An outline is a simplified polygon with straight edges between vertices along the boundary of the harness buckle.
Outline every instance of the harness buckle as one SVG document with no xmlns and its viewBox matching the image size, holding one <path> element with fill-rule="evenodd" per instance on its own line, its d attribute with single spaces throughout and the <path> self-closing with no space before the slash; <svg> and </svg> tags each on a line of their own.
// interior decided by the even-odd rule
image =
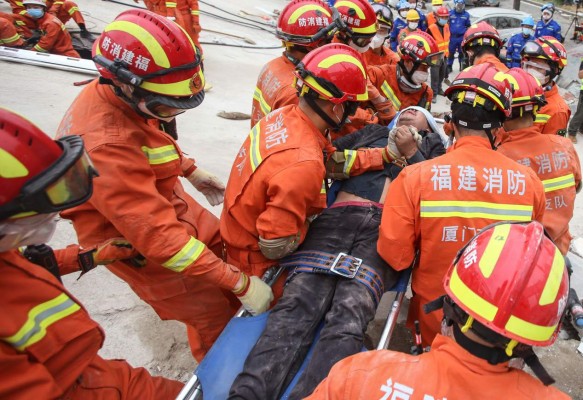
<svg viewBox="0 0 583 400">
<path fill-rule="evenodd" d="M 331 272 L 345 278 L 352 279 L 356 276 L 362 264 L 362 259 L 354 257 L 343 252 L 339 252 L 334 261 L 330 267 Z"/>
</svg>

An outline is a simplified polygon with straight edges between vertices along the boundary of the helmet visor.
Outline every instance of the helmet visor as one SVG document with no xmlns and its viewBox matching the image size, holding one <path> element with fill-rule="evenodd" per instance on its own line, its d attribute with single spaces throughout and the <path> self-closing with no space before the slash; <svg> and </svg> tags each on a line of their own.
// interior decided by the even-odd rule
<svg viewBox="0 0 583 400">
<path fill-rule="evenodd" d="M 528 41 L 523 48 L 521 52 L 523 55 L 533 57 L 539 57 L 548 58 L 543 49 L 539 44 L 533 41 Z"/>
<path fill-rule="evenodd" d="M 430 66 L 435 66 L 439 65 L 443 62 L 444 58 L 444 53 L 445 52 L 441 51 L 439 52 L 430 54 L 424 59 L 421 62 Z"/>
<path fill-rule="evenodd" d="M 98 175 L 89 157 L 84 149 L 82 140 L 80 136 L 67 136 L 56 141 L 63 149 L 63 153 L 55 163 L 42 173 L 38 175 L 25 184 L 17 198 L 0 208 L 0 220 L 10 217 L 16 218 L 29 215 L 33 213 L 52 213 L 76 206 L 88 200 L 92 193 L 93 186 L 92 181 L 93 177 Z M 27 215 L 19 215 L 23 213 Z"/>
</svg>

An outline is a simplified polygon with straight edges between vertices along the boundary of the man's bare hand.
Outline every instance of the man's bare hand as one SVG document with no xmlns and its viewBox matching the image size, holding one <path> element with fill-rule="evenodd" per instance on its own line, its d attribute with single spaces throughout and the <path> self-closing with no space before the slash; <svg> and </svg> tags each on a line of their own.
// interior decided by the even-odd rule
<svg viewBox="0 0 583 400">
<path fill-rule="evenodd" d="M 418 149 L 418 139 L 420 136 L 417 132 L 416 128 L 409 126 L 401 126 L 396 128 L 395 141 L 397 148 L 402 155 L 406 158 L 411 158 L 415 154 Z"/>
</svg>

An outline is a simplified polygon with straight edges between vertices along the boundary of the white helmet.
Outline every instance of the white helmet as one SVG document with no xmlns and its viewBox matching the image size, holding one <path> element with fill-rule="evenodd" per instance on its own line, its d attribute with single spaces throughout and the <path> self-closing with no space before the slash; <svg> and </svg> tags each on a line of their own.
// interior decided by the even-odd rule
<svg viewBox="0 0 583 400">
<path fill-rule="evenodd" d="M 25 6 L 28 5 L 37 5 L 42 6 L 47 9 L 46 0 L 25 0 L 21 3 Z"/>
</svg>

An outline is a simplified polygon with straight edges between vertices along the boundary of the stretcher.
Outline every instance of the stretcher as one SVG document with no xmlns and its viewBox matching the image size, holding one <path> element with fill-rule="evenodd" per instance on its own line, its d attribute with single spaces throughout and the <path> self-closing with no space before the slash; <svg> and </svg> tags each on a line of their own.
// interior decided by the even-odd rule
<svg viewBox="0 0 583 400">
<path fill-rule="evenodd" d="M 213 346 L 199 365 L 194 374 L 176 398 L 178 400 L 198 400 L 203 398 L 203 391 L 205 400 L 223 400 L 227 399 L 230 388 L 236 377 L 242 370 L 247 356 L 261 335 L 266 325 L 269 312 L 256 316 L 250 316 L 242 308 L 237 314 L 227 325 Z M 397 283 L 389 290 L 394 296 L 391 306 L 377 349 L 387 349 L 389 345 L 409 282 L 411 268 L 401 272 Z M 320 334 L 316 334 L 314 341 L 303 362 L 298 372 L 282 396 L 282 400 L 286 400 L 310 360 L 314 346 Z M 284 267 L 274 267 L 266 273 L 263 279 L 269 284 L 273 284 L 283 271 Z"/>
</svg>

